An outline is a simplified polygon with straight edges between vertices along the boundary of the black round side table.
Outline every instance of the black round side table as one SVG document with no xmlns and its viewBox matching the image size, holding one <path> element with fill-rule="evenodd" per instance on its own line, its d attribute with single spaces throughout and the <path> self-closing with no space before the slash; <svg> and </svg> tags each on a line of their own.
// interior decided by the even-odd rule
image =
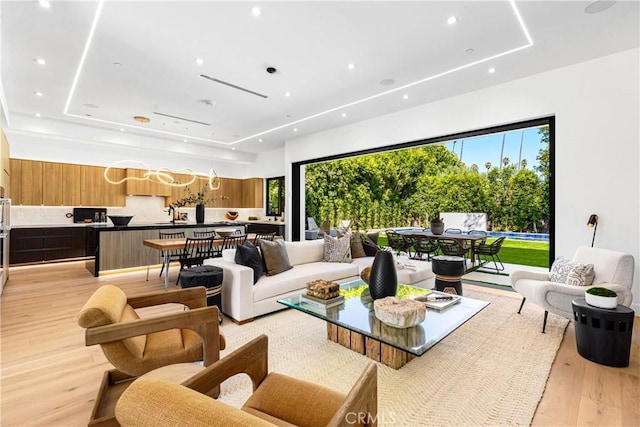
<svg viewBox="0 0 640 427">
<path fill-rule="evenodd" d="M 586 304 L 585 298 L 577 298 L 572 301 L 577 348 L 580 355 L 587 359 L 600 364 L 615 367 L 625 367 L 629 365 L 629 361 L 634 317 L 634 311 L 628 307 L 620 305 L 613 309 L 603 309 Z"/>
<path fill-rule="evenodd" d="M 453 256 L 436 256 L 432 258 L 432 271 L 435 275 L 435 282 L 436 290 L 453 294 L 462 295 L 462 285 L 461 278 L 465 272 L 465 261 L 463 257 Z"/>
</svg>

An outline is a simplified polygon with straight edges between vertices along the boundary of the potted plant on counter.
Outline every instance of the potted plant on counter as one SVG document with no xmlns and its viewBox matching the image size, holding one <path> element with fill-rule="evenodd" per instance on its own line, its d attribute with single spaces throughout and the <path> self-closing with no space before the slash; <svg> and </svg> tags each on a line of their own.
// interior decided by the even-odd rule
<svg viewBox="0 0 640 427">
<path fill-rule="evenodd" d="M 585 290 L 585 299 L 588 304 L 599 308 L 610 309 L 616 308 L 618 303 L 617 297 L 617 293 L 609 289 L 601 287 L 593 287 Z"/>
</svg>

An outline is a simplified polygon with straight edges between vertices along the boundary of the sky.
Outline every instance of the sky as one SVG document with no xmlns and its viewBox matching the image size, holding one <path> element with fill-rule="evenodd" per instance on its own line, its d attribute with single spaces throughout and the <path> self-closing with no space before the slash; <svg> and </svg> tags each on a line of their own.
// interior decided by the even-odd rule
<svg viewBox="0 0 640 427">
<path fill-rule="evenodd" d="M 540 140 L 541 136 L 538 132 L 538 127 L 502 133 L 485 135 L 458 141 L 445 143 L 445 145 L 450 151 L 454 151 L 457 156 L 468 166 L 476 163 L 481 171 L 486 171 L 485 167 L 485 163 L 490 162 L 494 166 L 499 166 L 501 159 L 500 155 L 503 137 L 505 142 L 504 146 L 503 157 L 508 157 L 511 164 L 515 164 L 521 159 L 527 159 L 527 168 L 533 170 L 533 167 L 539 163 L 536 159 L 539 151 L 543 146 Z M 520 144 L 522 140 L 522 152 L 520 155 Z"/>
</svg>

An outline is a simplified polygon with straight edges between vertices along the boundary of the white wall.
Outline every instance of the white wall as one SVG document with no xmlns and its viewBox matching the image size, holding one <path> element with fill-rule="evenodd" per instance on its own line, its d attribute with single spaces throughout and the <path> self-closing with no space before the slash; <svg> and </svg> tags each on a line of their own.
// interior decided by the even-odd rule
<svg viewBox="0 0 640 427">
<path fill-rule="evenodd" d="M 634 49 L 440 101 L 289 141 L 285 145 L 285 164 L 288 171 L 291 163 L 326 156 L 450 134 L 552 115 L 556 116 L 556 199 L 556 256 L 571 256 L 579 245 L 590 245 L 592 232 L 586 225 L 589 215 L 596 212 L 600 217 L 596 246 L 634 254 L 636 264 L 633 291 L 635 312 L 640 313 L 640 239 L 639 226 L 640 180 L 638 171 L 640 162 L 639 49 Z M 292 177 L 287 176 L 287 186 Z"/>
</svg>

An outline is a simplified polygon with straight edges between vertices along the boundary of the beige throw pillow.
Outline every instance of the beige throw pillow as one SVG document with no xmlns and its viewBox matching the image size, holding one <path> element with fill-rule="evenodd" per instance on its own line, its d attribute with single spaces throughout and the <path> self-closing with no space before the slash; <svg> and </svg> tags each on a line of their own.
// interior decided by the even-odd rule
<svg viewBox="0 0 640 427">
<path fill-rule="evenodd" d="M 593 264 L 576 264 L 567 276 L 566 284 L 576 286 L 590 286 L 593 282 L 595 276 Z"/>
<path fill-rule="evenodd" d="M 267 276 L 272 276 L 283 272 L 293 268 L 290 262 L 286 249 L 284 240 L 280 239 L 275 241 L 259 240 L 260 247 L 265 265 L 265 271 Z"/>
<path fill-rule="evenodd" d="M 350 246 L 352 258 L 361 258 L 367 256 L 364 249 L 362 239 L 362 235 L 359 233 L 355 233 L 352 238 Z"/>
</svg>

